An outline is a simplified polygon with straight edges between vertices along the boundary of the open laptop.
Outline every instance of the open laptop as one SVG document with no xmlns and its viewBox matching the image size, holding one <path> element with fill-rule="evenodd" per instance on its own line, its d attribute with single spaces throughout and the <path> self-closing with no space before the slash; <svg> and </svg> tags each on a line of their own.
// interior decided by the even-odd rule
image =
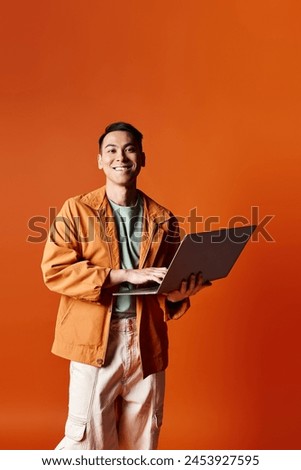
<svg viewBox="0 0 301 470">
<path fill-rule="evenodd" d="M 256 225 L 231 228 L 221 229 L 213 231 L 188 234 L 182 240 L 169 266 L 166 274 L 161 283 L 149 286 L 141 286 L 119 292 L 114 292 L 113 295 L 142 295 L 166 293 L 179 289 L 182 281 L 188 278 L 192 273 L 197 274 L 201 271 L 204 281 L 213 281 L 227 276 L 256 228 Z"/>
</svg>

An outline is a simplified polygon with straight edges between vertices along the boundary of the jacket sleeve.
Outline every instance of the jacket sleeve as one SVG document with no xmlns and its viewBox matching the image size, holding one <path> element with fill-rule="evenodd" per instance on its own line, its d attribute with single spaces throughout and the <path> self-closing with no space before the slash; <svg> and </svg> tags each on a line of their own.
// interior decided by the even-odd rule
<svg viewBox="0 0 301 470">
<path fill-rule="evenodd" d="M 72 200 L 67 200 L 52 224 L 44 250 L 41 267 L 45 284 L 52 291 L 80 300 L 99 303 L 99 299 L 102 287 L 111 269 L 112 268 L 98 266 L 93 264 L 88 260 L 83 258 L 81 244 L 78 235 L 78 227 L 75 221 Z"/>
<path fill-rule="evenodd" d="M 190 307 L 190 302 L 189 298 L 187 298 L 179 302 L 170 302 L 165 298 L 167 297 L 162 295 L 161 297 L 162 297 L 159 301 L 165 312 L 165 316 L 166 320 L 170 320 L 171 319 L 176 320 L 182 317 Z"/>
</svg>

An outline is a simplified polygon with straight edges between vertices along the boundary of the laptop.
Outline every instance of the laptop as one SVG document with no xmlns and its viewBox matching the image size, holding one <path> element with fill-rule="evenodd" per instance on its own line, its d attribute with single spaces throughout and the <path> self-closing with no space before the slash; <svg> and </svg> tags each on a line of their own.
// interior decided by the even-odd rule
<svg viewBox="0 0 301 470">
<path fill-rule="evenodd" d="M 127 295 L 136 295 L 163 294 L 179 289 L 182 281 L 188 278 L 192 273 L 197 274 L 201 271 L 204 281 L 214 281 L 226 277 L 229 273 L 246 245 L 257 226 L 255 225 L 248 226 L 220 229 L 213 231 L 187 234 L 181 242 L 169 266 L 166 274 L 161 283 L 157 283 L 150 285 L 138 286 L 131 289 L 113 293 L 114 296 Z"/>
</svg>

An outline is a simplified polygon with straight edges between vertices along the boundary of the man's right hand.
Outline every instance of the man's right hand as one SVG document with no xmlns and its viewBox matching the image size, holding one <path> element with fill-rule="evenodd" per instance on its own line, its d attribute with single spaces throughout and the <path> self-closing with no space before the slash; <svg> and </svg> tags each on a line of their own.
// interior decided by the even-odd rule
<svg viewBox="0 0 301 470">
<path fill-rule="evenodd" d="M 139 285 L 144 284 L 148 282 L 154 282 L 161 283 L 165 276 L 168 268 L 162 267 L 157 268 L 155 267 L 148 267 L 150 268 L 136 269 L 117 269 L 119 270 L 112 269 L 103 287 L 112 287 L 116 285 L 120 284 L 124 282 L 128 282 L 135 285 Z"/>
</svg>

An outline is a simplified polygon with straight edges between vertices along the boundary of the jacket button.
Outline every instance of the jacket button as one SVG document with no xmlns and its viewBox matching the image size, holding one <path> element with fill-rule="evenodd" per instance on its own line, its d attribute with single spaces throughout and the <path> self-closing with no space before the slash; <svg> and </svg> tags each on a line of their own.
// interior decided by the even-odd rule
<svg viewBox="0 0 301 470">
<path fill-rule="evenodd" d="M 103 365 L 103 359 L 97 359 L 97 361 L 96 361 L 98 365 Z"/>
</svg>

